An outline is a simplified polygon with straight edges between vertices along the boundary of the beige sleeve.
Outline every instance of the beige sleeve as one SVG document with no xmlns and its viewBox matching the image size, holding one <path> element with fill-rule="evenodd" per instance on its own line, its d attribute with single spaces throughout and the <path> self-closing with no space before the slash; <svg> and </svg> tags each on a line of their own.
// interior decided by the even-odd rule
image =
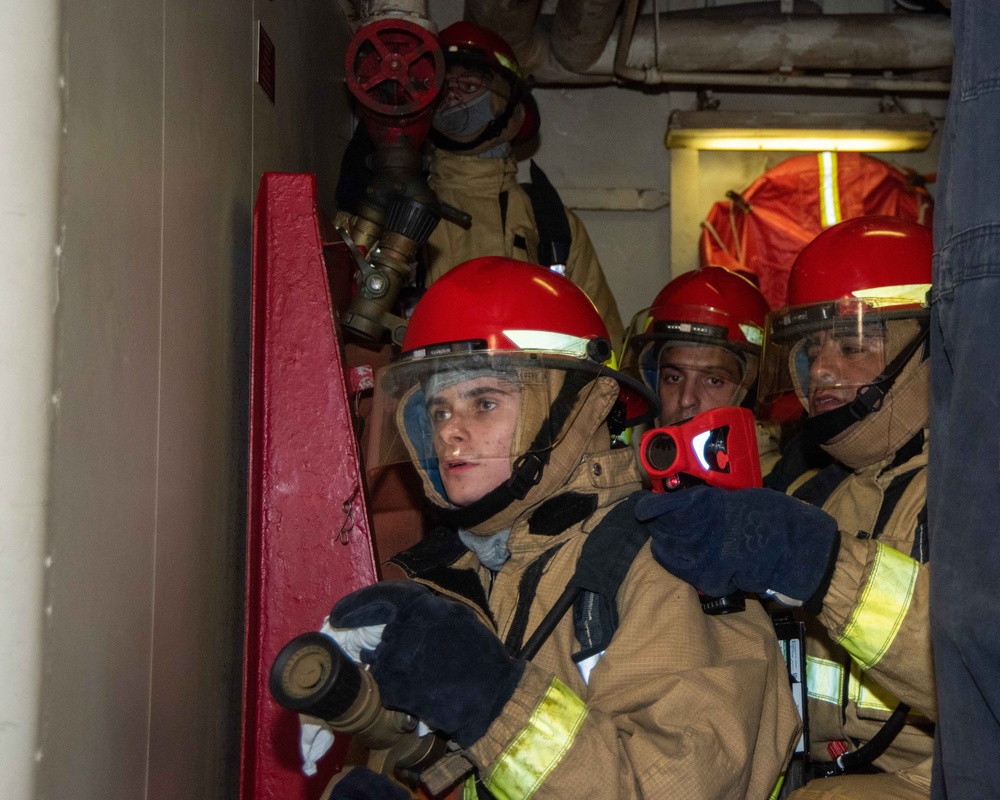
<svg viewBox="0 0 1000 800">
<path fill-rule="evenodd" d="M 919 564 L 894 550 L 890 555 L 905 567 L 906 559 L 910 562 L 911 578 L 881 592 L 886 593 L 880 603 L 880 591 L 876 589 L 879 548 L 888 546 L 872 540 L 862 540 L 841 532 L 841 545 L 831 583 L 818 618 L 832 636 L 859 662 L 878 683 L 904 702 L 919 710 L 933 720 L 936 716 L 936 698 L 929 618 L 929 564 Z M 866 620 L 873 620 L 873 632 L 859 631 L 852 636 L 852 630 L 864 625 Z M 908 598 L 907 602 L 893 606 L 904 585 Z M 864 646 L 857 646 L 867 638 Z"/>
</svg>

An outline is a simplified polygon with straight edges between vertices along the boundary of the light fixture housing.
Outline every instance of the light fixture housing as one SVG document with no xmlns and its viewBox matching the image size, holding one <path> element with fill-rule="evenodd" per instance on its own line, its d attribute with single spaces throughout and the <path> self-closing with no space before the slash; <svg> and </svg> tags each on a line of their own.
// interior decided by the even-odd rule
<svg viewBox="0 0 1000 800">
<path fill-rule="evenodd" d="M 734 111 L 714 111 L 673 111 L 669 118 L 666 139 L 666 147 L 705 150 L 729 150 L 884 152 L 917 151 L 927 149 L 937 128 L 933 119 L 928 113 L 902 113 L 896 112 L 859 114 Z"/>
</svg>

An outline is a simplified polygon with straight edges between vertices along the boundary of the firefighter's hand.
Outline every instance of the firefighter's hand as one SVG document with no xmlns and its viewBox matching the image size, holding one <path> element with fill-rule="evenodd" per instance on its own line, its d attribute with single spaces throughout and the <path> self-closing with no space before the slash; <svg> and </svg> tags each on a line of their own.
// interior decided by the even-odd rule
<svg viewBox="0 0 1000 800">
<path fill-rule="evenodd" d="M 330 800 L 372 800 L 376 797 L 380 800 L 409 800 L 412 794 L 382 774 L 360 766 L 353 768 L 340 780 L 336 783 L 330 796 Z"/>
<path fill-rule="evenodd" d="M 386 624 L 381 642 L 375 650 L 362 652 L 362 660 L 371 665 L 371 673 L 379 688 L 383 705 L 405 711 L 453 739 L 463 747 L 469 747 L 481 738 L 512 695 L 524 670 L 524 662 L 508 657 L 501 640 L 480 621 L 472 610 L 461 603 L 428 593 L 399 609 L 395 618 Z"/>
<path fill-rule="evenodd" d="M 329 615 L 329 625 L 336 629 L 358 628 L 386 624 L 394 619 L 406 608 L 419 598 L 431 595 L 430 589 L 420 584 L 405 580 L 381 581 L 356 591 L 337 601 Z"/>
<path fill-rule="evenodd" d="M 636 506 L 636 517 L 653 525 L 652 553 L 660 565 L 711 596 L 724 596 L 738 590 L 770 595 L 787 605 L 804 605 L 808 611 L 818 612 L 829 584 L 839 547 L 839 534 L 836 521 L 824 511 L 777 491 L 766 489 L 725 490 L 699 486 L 665 494 L 649 494 Z"/>
</svg>

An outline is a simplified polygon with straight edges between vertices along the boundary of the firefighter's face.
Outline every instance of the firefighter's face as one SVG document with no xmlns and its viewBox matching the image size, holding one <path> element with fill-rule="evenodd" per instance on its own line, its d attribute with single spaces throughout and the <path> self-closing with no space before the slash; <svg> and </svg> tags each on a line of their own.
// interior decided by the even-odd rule
<svg viewBox="0 0 1000 800">
<path fill-rule="evenodd" d="M 489 89 L 488 84 L 488 76 L 481 72 L 459 65 L 450 65 L 446 70 L 439 110 L 443 110 L 457 106 L 470 104 L 474 100 L 486 93 Z"/>
<path fill-rule="evenodd" d="M 885 361 L 886 337 L 884 331 L 866 329 L 862 335 L 848 331 L 825 330 L 817 332 L 805 341 L 804 348 L 809 367 L 808 409 L 810 417 L 834 410 L 852 401 L 857 394 L 858 388 L 871 383 L 882 371 Z"/>
<path fill-rule="evenodd" d="M 707 346 L 675 346 L 664 348 L 660 355 L 658 385 L 658 392 L 662 407 L 660 425 L 670 425 L 705 411 L 724 406 L 738 404 L 741 400 L 743 368 L 735 354 L 721 347 Z"/>
<path fill-rule="evenodd" d="M 512 443 L 519 416 L 521 393 L 519 386 L 498 378 L 482 377 L 449 386 L 434 394 L 426 404 L 433 431 L 433 442 L 446 495 L 453 504 L 461 507 L 477 501 L 510 477 Z"/>
</svg>

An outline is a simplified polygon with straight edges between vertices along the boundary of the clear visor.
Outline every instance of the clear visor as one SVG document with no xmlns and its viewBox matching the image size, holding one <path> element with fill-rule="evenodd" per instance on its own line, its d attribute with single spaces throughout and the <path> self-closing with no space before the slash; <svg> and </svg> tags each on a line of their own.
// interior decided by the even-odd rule
<svg viewBox="0 0 1000 800">
<path fill-rule="evenodd" d="M 369 470 L 407 461 L 412 461 L 436 490 L 458 504 L 455 487 L 461 484 L 492 489 L 510 476 L 514 461 L 525 454 L 555 447 L 570 427 L 575 416 L 584 405 L 602 368 L 577 358 L 508 351 L 477 351 L 434 356 L 394 363 L 380 370 L 376 378 L 367 466 Z"/>
<path fill-rule="evenodd" d="M 835 302 L 785 308 L 769 315 L 766 328 L 760 387 L 760 400 L 770 402 L 793 390 L 811 415 L 832 410 L 854 400 L 858 389 L 871 383 L 881 375 L 892 357 L 901 351 L 916 329 L 916 323 L 909 314 L 899 315 L 874 310 L 862 300 L 848 299 Z"/>
</svg>

